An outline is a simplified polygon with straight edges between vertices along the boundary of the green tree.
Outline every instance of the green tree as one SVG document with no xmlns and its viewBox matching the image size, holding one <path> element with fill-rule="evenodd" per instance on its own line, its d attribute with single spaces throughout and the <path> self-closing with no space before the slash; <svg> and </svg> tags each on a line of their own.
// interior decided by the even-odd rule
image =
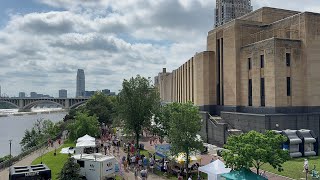
<svg viewBox="0 0 320 180">
<path fill-rule="evenodd" d="M 46 140 L 50 138 L 50 139 L 54 138 L 62 131 L 61 128 L 61 123 L 54 124 L 52 121 L 48 120 L 41 119 L 37 119 L 33 126 L 31 130 L 27 130 L 26 129 L 25 134 L 20 143 L 21 144 L 23 149 L 27 149 L 38 145 L 45 142 Z"/>
<path fill-rule="evenodd" d="M 39 135 L 36 131 L 35 128 L 30 129 L 32 130 L 25 130 L 25 132 L 24 136 L 21 141 L 20 144 L 21 145 L 23 150 L 25 150 L 32 147 L 37 146 L 39 142 L 37 140 Z"/>
<path fill-rule="evenodd" d="M 279 171 L 283 171 L 282 164 L 290 158 L 288 150 L 281 150 L 281 144 L 287 141 L 287 138 L 272 131 L 267 131 L 263 134 L 255 131 L 250 131 L 250 132 L 243 134 L 235 136 L 230 136 L 227 141 L 226 145 L 224 146 L 227 150 L 222 153 L 222 156 L 225 161 L 227 166 L 233 169 L 248 168 L 255 167 L 258 175 L 260 169 L 262 165 L 268 163 Z"/>
<path fill-rule="evenodd" d="M 112 117 L 115 111 L 114 102 L 115 97 L 111 96 L 108 96 L 101 92 L 96 92 L 87 102 L 85 106 L 90 116 L 96 115 L 97 116 L 100 123 L 105 123 L 109 125 L 112 124 Z"/>
<path fill-rule="evenodd" d="M 153 112 L 159 106 L 160 102 L 160 98 L 158 92 L 151 84 L 149 80 L 138 75 L 134 79 L 133 77 L 129 80 L 124 80 L 122 84 L 122 89 L 118 95 L 118 99 L 117 110 L 125 128 L 126 132 L 130 132 L 135 134 L 136 140 L 136 147 L 138 147 L 139 143 L 140 136 L 142 132 L 143 128 L 148 128 L 150 125 Z"/>
<path fill-rule="evenodd" d="M 179 107 L 171 104 L 166 104 L 168 105 L 161 106 L 161 104 L 158 108 L 158 111 L 155 112 L 153 120 L 154 122 L 153 126 L 151 127 L 151 131 L 162 139 L 168 135 L 170 127 L 169 121 L 171 118 L 172 112 L 177 112 Z"/>
<path fill-rule="evenodd" d="M 190 154 L 192 152 L 200 151 L 203 149 L 203 145 L 202 141 L 196 138 L 198 133 L 201 129 L 201 118 L 199 112 L 198 107 L 195 106 L 190 102 L 182 104 L 178 103 L 173 103 L 167 105 L 170 110 L 169 121 L 169 125 L 168 138 L 171 144 L 171 154 L 176 155 L 179 153 L 186 153 L 186 167 L 188 167 Z M 188 170 L 187 175 L 188 177 Z"/>
<path fill-rule="evenodd" d="M 88 115 L 88 113 L 80 113 L 78 112 L 75 117 L 75 120 L 70 121 L 67 127 L 70 133 L 70 138 L 71 140 L 75 140 L 78 138 L 87 134 L 94 137 L 98 136 L 100 134 L 99 123 L 98 119 L 95 115 L 91 116 Z"/>
<path fill-rule="evenodd" d="M 76 163 L 74 158 L 69 158 L 67 162 L 64 165 L 60 173 L 58 178 L 61 180 L 79 180 L 80 178 L 80 165 L 77 163 Z"/>
</svg>

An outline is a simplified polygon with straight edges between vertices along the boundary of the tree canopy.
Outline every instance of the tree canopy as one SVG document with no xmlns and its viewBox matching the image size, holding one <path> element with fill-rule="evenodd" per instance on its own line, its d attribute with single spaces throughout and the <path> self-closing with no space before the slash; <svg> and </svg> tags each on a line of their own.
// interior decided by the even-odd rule
<svg viewBox="0 0 320 180">
<path fill-rule="evenodd" d="M 41 143 L 45 142 L 46 140 L 50 138 L 54 138 L 61 132 L 63 127 L 63 123 L 56 123 L 56 124 L 49 120 L 39 119 L 37 119 L 33 126 L 34 127 L 30 130 L 25 130 L 25 134 L 20 143 L 23 149 L 27 149 L 38 145 Z"/>
<path fill-rule="evenodd" d="M 101 92 L 96 92 L 87 102 L 85 105 L 85 108 L 90 116 L 96 115 L 97 116 L 100 123 L 105 123 L 109 125 L 112 124 L 112 118 L 115 112 L 115 98 L 117 97 L 112 96 L 108 96 Z"/>
<path fill-rule="evenodd" d="M 223 157 L 228 167 L 238 170 L 238 169 L 245 168 L 255 167 L 257 170 L 257 174 L 259 174 L 259 171 L 262 165 L 268 163 L 279 171 L 283 171 L 282 164 L 290 158 L 288 150 L 281 150 L 281 144 L 285 142 L 287 138 L 272 131 L 267 131 L 263 134 L 255 131 L 251 131 L 244 134 L 232 136 L 229 137 L 225 146 L 224 146 L 227 150 L 222 153 L 222 157 Z"/>
<path fill-rule="evenodd" d="M 62 180 L 79 180 L 80 178 L 80 165 L 77 163 L 76 163 L 74 158 L 69 158 L 67 162 L 64 165 L 59 175 L 59 179 Z"/>
<path fill-rule="evenodd" d="M 135 78 L 133 77 L 129 80 L 124 80 L 122 84 L 122 89 L 118 95 L 118 104 L 117 111 L 123 123 L 125 130 L 128 132 L 134 133 L 136 137 L 136 145 L 138 148 L 140 136 L 142 132 L 143 128 L 146 128 L 150 126 L 151 119 L 153 115 L 153 111 L 159 106 L 160 102 L 160 98 L 158 93 L 156 89 L 151 85 L 150 80 L 140 76 L 138 74 Z"/>
<path fill-rule="evenodd" d="M 70 138 L 71 140 L 75 140 L 78 138 L 83 136 L 87 134 L 94 137 L 98 136 L 100 133 L 99 123 L 98 119 L 95 115 L 91 116 L 88 115 L 88 113 L 84 112 L 85 113 L 77 112 L 75 119 L 69 122 L 68 127 L 67 127 L 70 133 Z"/>
<path fill-rule="evenodd" d="M 198 107 L 194 106 L 191 102 L 181 104 L 179 103 L 174 103 L 166 105 L 169 110 L 169 114 L 165 115 L 169 118 L 169 125 L 168 138 L 171 144 L 171 154 L 176 155 L 179 153 L 186 153 L 186 167 L 189 163 L 189 158 L 191 152 L 201 151 L 203 149 L 203 145 L 202 141 L 196 138 L 198 134 L 201 129 L 201 118 L 199 112 Z"/>
</svg>

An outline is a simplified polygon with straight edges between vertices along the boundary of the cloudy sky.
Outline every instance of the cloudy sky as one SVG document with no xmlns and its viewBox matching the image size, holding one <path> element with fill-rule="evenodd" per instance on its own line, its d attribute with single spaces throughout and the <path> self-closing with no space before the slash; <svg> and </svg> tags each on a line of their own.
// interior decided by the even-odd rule
<svg viewBox="0 0 320 180">
<path fill-rule="evenodd" d="M 22 91 L 28 94 L 32 91 L 57 96 L 59 89 L 67 89 L 70 97 L 75 96 L 76 74 L 78 68 L 84 69 L 86 76 L 86 90 L 99 90 L 107 88 L 117 92 L 121 87 L 122 80 L 140 74 L 146 77 L 154 77 L 164 66 L 170 71 L 176 68 L 196 53 L 205 50 L 207 32 L 213 28 L 215 0 L 0 0 L 0 84 L 3 92 L 10 96 L 17 96 L 18 92 Z M 255 10 L 263 6 L 270 6 L 296 10 L 320 12 L 320 0 L 290 0 L 290 3 L 282 0 L 251 0 Z"/>
</svg>

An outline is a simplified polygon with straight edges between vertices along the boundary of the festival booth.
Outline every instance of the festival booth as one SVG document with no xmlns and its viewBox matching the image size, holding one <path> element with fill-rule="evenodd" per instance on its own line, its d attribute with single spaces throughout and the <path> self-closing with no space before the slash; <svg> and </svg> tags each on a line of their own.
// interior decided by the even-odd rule
<svg viewBox="0 0 320 180">
<path fill-rule="evenodd" d="M 182 173 L 183 174 L 186 172 L 184 171 L 185 167 L 186 155 L 185 153 L 179 153 L 178 156 L 170 156 L 169 159 L 171 160 L 170 164 L 170 168 L 173 173 L 176 174 Z M 197 173 L 198 171 L 198 167 L 200 166 L 201 162 L 201 157 L 200 155 L 190 154 L 189 159 L 189 166 L 188 164 L 189 173 Z"/>
<path fill-rule="evenodd" d="M 91 141 L 95 142 L 95 138 L 90 136 L 86 134 L 85 136 L 84 134 L 84 136 L 77 139 L 77 144 L 78 142 L 87 141 Z"/>
<path fill-rule="evenodd" d="M 225 164 L 221 161 L 219 159 L 207 165 L 200 167 L 199 170 L 200 171 L 205 173 L 208 174 L 208 180 L 219 180 L 221 179 L 220 175 L 225 173 L 229 173 L 231 170 L 230 168 L 226 168 Z"/>
<path fill-rule="evenodd" d="M 95 138 L 92 137 L 88 135 L 86 135 L 84 136 L 80 138 L 79 137 L 76 144 L 75 153 L 76 154 L 82 154 L 84 153 L 89 154 L 94 153 L 96 148 L 95 149 L 96 145 Z"/>
<path fill-rule="evenodd" d="M 255 173 L 254 173 L 250 170 L 242 168 L 243 169 L 237 170 L 239 171 L 234 170 L 229 172 L 230 173 L 221 174 L 221 180 L 267 180 L 267 178 L 265 178 Z"/>
</svg>

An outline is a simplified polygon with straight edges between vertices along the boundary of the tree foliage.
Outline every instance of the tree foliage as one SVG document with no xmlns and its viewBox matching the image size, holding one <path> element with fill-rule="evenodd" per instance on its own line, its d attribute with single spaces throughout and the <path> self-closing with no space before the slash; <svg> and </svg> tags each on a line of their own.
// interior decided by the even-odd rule
<svg viewBox="0 0 320 180">
<path fill-rule="evenodd" d="M 171 144 L 171 153 L 175 155 L 179 153 L 186 153 L 186 166 L 189 165 L 189 158 L 191 152 L 201 151 L 203 149 L 203 145 L 202 141 L 196 138 L 198 133 L 201 129 L 201 118 L 199 112 L 198 107 L 195 106 L 190 102 L 182 104 L 178 103 L 174 103 L 166 105 L 169 110 L 168 121 L 169 121 L 169 125 L 168 138 Z"/>
<path fill-rule="evenodd" d="M 59 179 L 62 180 L 79 180 L 80 178 L 80 165 L 77 163 L 76 163 L 74 158 L 69 158 L 67 162 L 64 165 L 59 175 Z"/>
<path fill-rule="evenodd" d="M 290 158 L 288 150 L 281 150 L 281 144 L 285 142 L 287 138 L 272 131 L 267 131 L 263 134 L 255 131 L 250 131 L 250 132 L 236 136 L 231 136 L 229 137 L 225 146 L 227 150 L 222 153 L 222 156 L 226 162 L 226 165 L 231 168 L 237 170 L 242 168 L 246 168 L 255 167 L 257 170 L 257 174 L 259 174 L 259 171 L 262 165 L 268 163 L 279 171 L 283 171 L 282 164 Z"/>
<path fill-rule="evenodd" d="M 154 117 L 153 119 L 154 123 L 152 127 L 151 126 L 151 131 L 158 136 L 163 139 L 164 137 L 168 136 L 169 131 L 170 127 L 170 121 L 172 113 L 178 111 L 178 106 L 167 104 L 169 105 L 159 106 L 157 111 L 155 111 Z"/>
<path fill-rule="evenodd" d="M 138 147 L 140 136 L 142 129 L 150 126 L 151 119 L 153 114 L 153 111 L 159 106 L 160 102 L 160 98 L 158 93 L 156 89 L 151 85 L 149 80 L 138 75 L 134 79 L 133 77 L 129 80 L 124 80 L 122 84 L 122 89 L 118 95 L 118 105 L 117 110 L 123 123 L 125 130 L 128 132 L 134 133 L 136 137 L 136 146 Z"/>
<path fill-rule="evenodd" d="M 97 116 L 100 123 L 105 123 L 109 125 L 112 124 L 112 118 L 115 112 L 115 97 L 113 96 L 108 96 L 101 92 L 96 92 L 87 102 L 85 106 L 85 107 L 88 112 L 90 116 L 96 115 Z"/>
<path fill-rule="evenodd" d="M 87 112 L 83 113 L 77 112 L 77 113 L 74 120 L 70 121 L 67 127 L 70 133 L 70 138 L 71 140 L 75 140 L 78 138 L 83 136 L 87 134 L 94 137 L 98 136 L 100 134 L 99 123 L 98 119 L 95 115 L 91 116 L 89 116 Z"/>
<path fill-rule="evenodd" d="M 39 119 L 37 119 L 33 126 L 33 128 L 29 130 L 27 129 L 25 132 L 24 136 L 21 141 L 20 144 L 24 150 L 38 145 L 45 142 L 47 139 L 51 139 L 56 137 L 62 130 L 62 127 L 63 123 L 56 123 L 56 124 L 49 120 Z"/>
</svg>

